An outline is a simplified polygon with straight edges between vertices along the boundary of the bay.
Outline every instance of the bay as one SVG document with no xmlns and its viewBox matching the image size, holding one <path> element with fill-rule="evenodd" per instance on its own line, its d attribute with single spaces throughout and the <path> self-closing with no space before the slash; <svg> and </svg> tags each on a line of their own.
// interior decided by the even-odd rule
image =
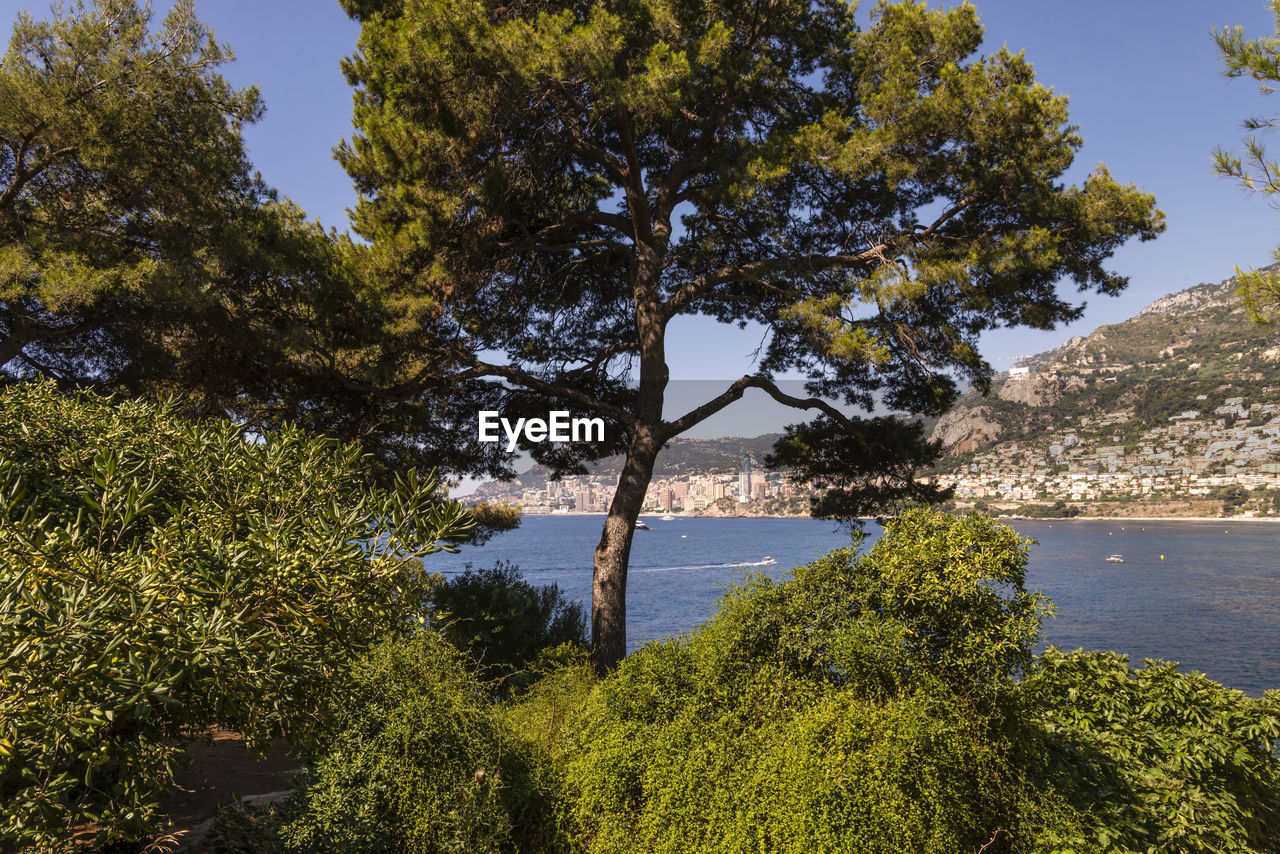
<svg viewBox="0 0 1280 854">
<path fill-rule="evenodd" d="M 1110 649 L 1129 654 L 1136 665 L 1144 658 L 1170 659 L 1254 696 L 1280 684 L 1280 525 L 1273 522 L 1109 521 L 1014 521 L 1013 527 L 1036 540 L 1028 567 L 1028 585 L 1049 595 L 1059 612 L 1045 624 L 1046 643 L 1069 649 Z M 829 521 L 805 519 L 736 519 L 686 518 L 664 522 L 655 517 L 643 517 L 653 530 L 635 532 L 628 586 L 628 646 L 631 651 L 646 642 L 686 632 L 713 614 L 715 600 L 747 571 L 765 571 L 775 578 L 851 541 L 849 531 Z M 569 598 L 590 604 L 592 555 L 599 538 L 603 516 L 527 516 L 519 529 L 495 537 L 487 544 L 456 556 L 438 555 L 427 558 L 428 568 L 450 575 L 462 571 L 467 560 L 479 568 L 510 560 L 532 584 L 556 583 Z M 882 529 L 871 522 L 865 526 L 868 547 Z M 1124 563 L 1105 562 L 1111 553 L 1124 554 Z"/>
</svg>

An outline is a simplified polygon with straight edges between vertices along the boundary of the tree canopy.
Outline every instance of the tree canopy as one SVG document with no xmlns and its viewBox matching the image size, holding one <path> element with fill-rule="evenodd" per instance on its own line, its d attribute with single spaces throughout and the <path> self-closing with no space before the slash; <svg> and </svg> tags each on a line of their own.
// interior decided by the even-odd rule
<svg viewBox="0 0 1280 854">
<path fill-rule="evenodd" d="M 1272 0 L 1269 4 L 1276 21 L 1276 34 L 1252 40 L 1246 38 L 1242 27 L 1236 26 L 1214 31 L 1213 36 L 1223 58 L 1226 76 L 1233 78 L 1248 76 L 1259 82 L 1262 94 L 1271 94 L 1275 83 L 1280 82 L 1280 0 Z M 1235 179 L 1247 190 L 1273 198 L 1280 190 L 1280 164 L 1268 157 L 1265 144 L 1256 136 L 1250 136 L 1244 140 L 1244 155 L 1220 148 L 1214 152 L 1214 168 L 1219 175 Z M 1273 267 L 1262 270 L 1246 271 L 1236 268 L 1240 294 L 1256 322 L 1273 323 L 1280 306 L 1280 273 Z M 1269 131 L 1275 129 L 1280 121 L 1273 117 L 1251 117 L 1244 122 L 1245 128 L 1254 131 Z M 1273 252 L 1274 259 L 1280 263 L 1280 248 Z"/>
<path fill-rule="evenodd" d="M 88 376 L 115 368 L 128 341 L 119 323 L 130 321 L 135 329 L 146 308 L 196 294 L 190 283 L 207 280 L 201 266 L 216 261 L 207 254 L 245 205 L 255 203 L 265 189 L 251 176 L 239 130 L 263 112 L 257 90 L 232 88 L 215 70 L 231 57 L 194 16 L 189 0 L 177 2 L 156 33 L 148 29 L 150 12 L 130 0 L 100 0 L 91 8 L 77 2 L 66 15 L 41 22 L 21 12 L 0 69 L 0 264 L 0 367 L 18 360 L 18 370 L 73 371 Z"/>
<path fill-rule="evenodd" d="M 574 407 L 608 419 L 614 429 L 604 444 L 530 448 L 565 471 L 591 456 L 622 450 L 628 456 L 596 556 L 593 626 L 597 663 L 613 664 L 625 650 L 625 574 L 634 522 L 661 445 L 758 387 L 789 406 L 818 410 L 852 435 L 865 427 L 817 398 L 821 394 L 870 408 L 876 394 L 894 409 L 927 414 L 946 409 L 961 378 L 981 384 L 990 371 L 975 346 L 982 330 L 1013 323 L 1049 329 L 1081 312 L 1055 289 L 1064 277 L 1081 289 L 1116 294 L 1127 281 L 1104 266 L 1114 249 L 1130 237 L 1153 238 L 1164 224 L 1151 196 L 1115 181 L 1101 165 L 1078 187 L 1062 182 L 1081 140 L 1068 120 L 1066 98 L 1036 83 L 1029 61 L 1005 50 L 978 56 L 983 31 L 973 6 L 934 11 L 921 3 L 876 3 L 864 28 L 849 4 L 632 0 L 511 4 L 494 0 L 343 0 L 362 28 L 357 50 L 343 66 L 356 89 L 355 137 L 337 152 L 361 193 L 353 224 L 371 246 L 372 267 L 404 318 L 421 322 L 421 345 L 447 355 L 460 381 L 484 376 L 504 382 L 510 407 Z M 759 323 L 768 331 L 758 359 L 720 394 L 678 418 L 663 418 L 668 323 L 679 315 L 701 315 L 725 323 Z M 782 371 L 806 375 L 813 398 L 786 396 L 772 381 Z"/>
<path fill-rule="evenodd" d="M 387 480 L 413 466 L 508 473 L 491 449 L 458 440 L 471 408 L 451 409 L 451 396 L 417 394 L 437 372 L 429 355 L 400 345 L 413 332 L 361 278 L 360 247 L 311 221 L 299 207 L 278 197 L 252 170 L 240 132 L 266 109 L 255 88 L 235 89 L 218 72 L 233 57 L 183 0 L 154 28 L 149 7 L 134 0 L 100 0 L 57 6 L 47 21 L 19 14 L 0 72 L 0 377 L 57 379 L 64 387 L 85 386 L 159 398 L 174 394 L 188 417 L 229 417 L 261 431 L 289 423 L 363 444 L 375 473 Z"/>
</svg>

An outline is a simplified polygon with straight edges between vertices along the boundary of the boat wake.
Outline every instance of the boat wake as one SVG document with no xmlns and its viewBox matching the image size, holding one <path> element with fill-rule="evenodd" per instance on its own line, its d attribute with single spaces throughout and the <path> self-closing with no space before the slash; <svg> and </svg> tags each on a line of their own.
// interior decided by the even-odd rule
<svg viewBox="0 0 1280 854">
<path fill-rule="evenodd" d="M 684 565 L 661 567 L 631 568 L 630 572 L 634 573 L 657 572 L 686 571 L 712 569 L 761 567 L 777 565 L 777 561 L 773 557 L 754 562 L 735 562 L 699 565 Z"/>
</svg>

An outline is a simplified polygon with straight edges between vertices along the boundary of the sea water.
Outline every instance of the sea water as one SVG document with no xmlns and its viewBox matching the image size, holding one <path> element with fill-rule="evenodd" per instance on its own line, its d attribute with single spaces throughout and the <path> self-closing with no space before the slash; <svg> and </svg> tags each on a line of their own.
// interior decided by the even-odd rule
<svg viewBox="0 0 1280 854">
<path fill-rule="evenodd" d="M 1039 542 L 1032 548 L 1026 583 L 1051 597 L 1059 613 L 1045 623 L 1046 642 L 1067 649 L 1110 649 L 1129 654 L 1135 664 L 1148 657 L 1175 661 L 1255 696 L 1280 683 L 1280 522 L 1105 521 L 1014 521 L 1014 528 Z M 711 616 L 717 598 L 747 572 L 762 571 L 780 579 L 790 569 L 850 543 L 849 529 L 822 520 L 681 518 L 666 522 L 646 516 L 650 530 L 635 533 L 628 582 L 628 648 L 687 631 Z M 555 582 L 569 598 L 590 603 L 591 559 L 604 522 L 601 516 L 526 516 L 519 529 L 496 536 L 485 546 L 428 558 L 429 568 L 449 574 L 460 572 L 468 561 L 481 568 L 501 560 L 515 563 L 529 582 L 540 585 Z M 867 546 L 880 534 L 881 526 L 869 522 L 864 528 Z M 1107 563 L 1110 554 L 1122 554 L 1124 563 Z"/>
</svg>

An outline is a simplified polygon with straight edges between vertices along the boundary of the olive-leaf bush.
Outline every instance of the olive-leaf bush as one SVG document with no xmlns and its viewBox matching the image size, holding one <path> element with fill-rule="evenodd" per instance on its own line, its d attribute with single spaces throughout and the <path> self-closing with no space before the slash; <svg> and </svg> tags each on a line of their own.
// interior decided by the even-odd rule
<svg viewBox="0 0 1280 854">
<path fill-rule="evenodd" d="M 359 450 L 289 428 L 257 437 L 226 421 L 191 423 L 176 416 L 173 404 L 115 403 L 89 394 L 63 395 L 49 384 L 25 384 L 0 390 L 0 843 L 65 849 L 78 828 L 93 826 L 97 843 L 143 834 L 156 826 L 156 796 L 170 778 L 184 741 L 218 725 L 243 733 L 255 747 L 280 734 L 302 743 L 319 729 L 352 659 L 380 638 L 421 624 L 430 580 L 417 559 L 465 536 L 472 522 L 458 504 L 441 500 L 434 480 L 407 474 L 386 491 L 369 487 Z"/>
</svg>

